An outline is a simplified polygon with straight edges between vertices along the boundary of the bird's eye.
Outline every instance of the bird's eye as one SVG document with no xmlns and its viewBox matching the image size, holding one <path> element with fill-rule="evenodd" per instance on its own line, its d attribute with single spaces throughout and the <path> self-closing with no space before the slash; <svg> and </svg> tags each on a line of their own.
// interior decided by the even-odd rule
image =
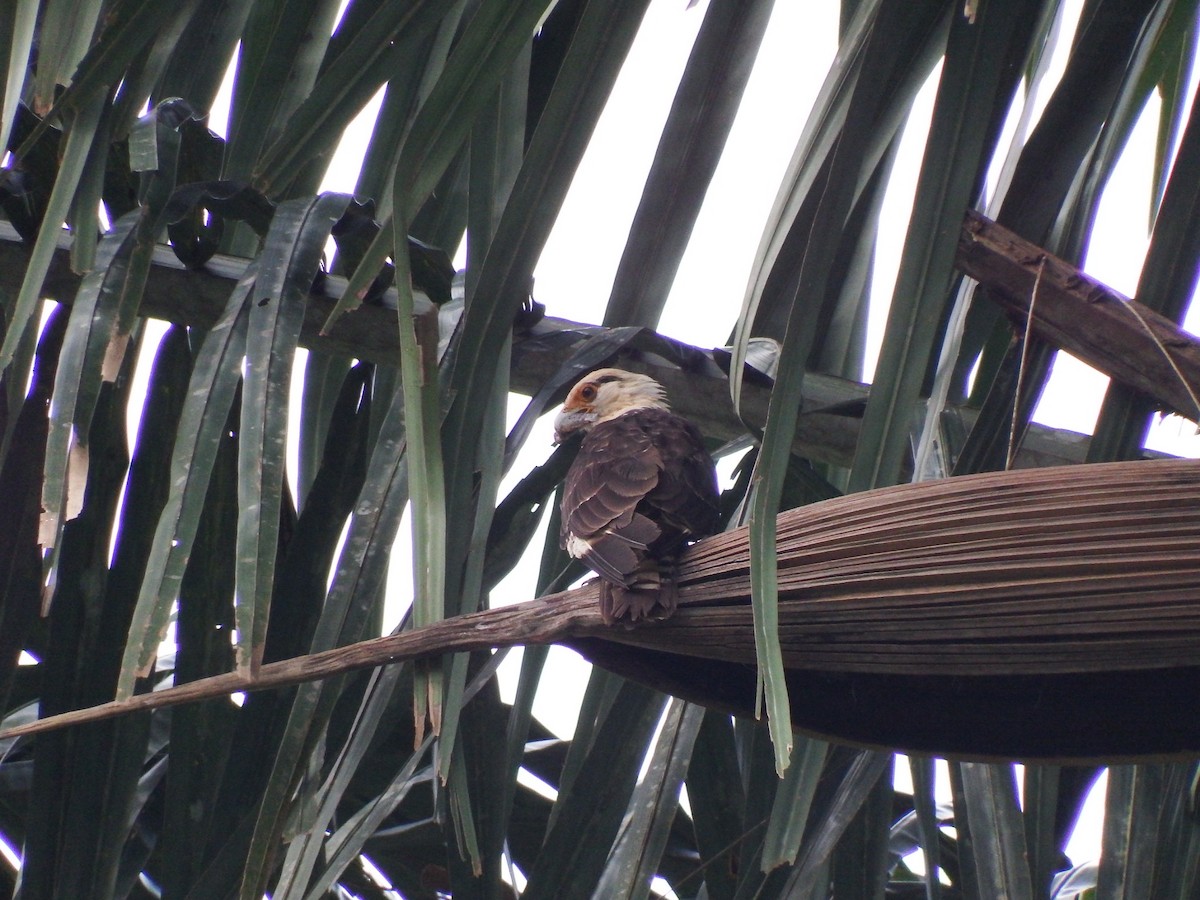
<svg viewBox="0 0 1200 900">
<path fill-rule="evenodd" d="M 597 391 L 595 387 L 591 385 L 586 385 L 580 389 L 580 396 L 586 401 L 591 401 L 595 399 Z"/>
</svg>

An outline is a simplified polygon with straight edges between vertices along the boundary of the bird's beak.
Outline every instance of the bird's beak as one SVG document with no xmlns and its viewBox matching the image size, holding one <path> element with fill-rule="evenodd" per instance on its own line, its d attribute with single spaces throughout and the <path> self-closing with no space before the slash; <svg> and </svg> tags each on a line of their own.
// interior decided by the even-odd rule
<svg viewBox="0 0 1200 900">
<path fill-rule="evenodd" d="M 559 445 L 569 438 L 574 432 L 590 423 L 595 415 L 589 411 L 580 409 L 568 410 L 564 408 L 557 415 L 554 421 L 554 445 Z"/>
</svg>

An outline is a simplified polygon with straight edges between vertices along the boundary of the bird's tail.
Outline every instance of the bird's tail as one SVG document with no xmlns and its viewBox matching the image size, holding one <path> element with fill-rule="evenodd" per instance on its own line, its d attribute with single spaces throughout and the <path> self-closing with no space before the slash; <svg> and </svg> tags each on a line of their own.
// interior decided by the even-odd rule
<svg viewBox="0 0 1200 900">
<path fill-rule="evenodd" d="M 628 584 L 616 584 L 601 578 L 599 604 L 602 617 L 606 625 L 621 621 L 664 620 L 674 614 L 677 604 L 677 593 L 673 560 L 644 559 L 628 578 Z"/>
</svg>

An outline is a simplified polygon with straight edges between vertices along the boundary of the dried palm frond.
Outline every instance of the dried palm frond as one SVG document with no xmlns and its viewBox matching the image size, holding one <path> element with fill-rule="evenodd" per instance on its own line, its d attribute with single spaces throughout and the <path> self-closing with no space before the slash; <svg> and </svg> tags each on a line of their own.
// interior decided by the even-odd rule
<svg viewBox="0 0 1200 900">
<path fill-rule="evenodd" d="M 1200 719 L 1178 710 L 1200 684 L 1200 462 L 1162 460 L 991 473 L 865 492 L 785 512 L 779 520 L 780 633 L 798 727 L 853 741 L 947 754 L 1079 759 L 1193 754 L 1200 750 Z M 525 644 L 567 643 L 602 665 L 692 699 L 748 714 L 754 702 L 754 657 L 744 528 L 700 542 L 681 560 L 678 613 L 667 621 L 634 628 L 611 628 L 600 620 L 594 584 L 513 606 L 449 619 L 431 626 L 262 667 L 260 678 L 249 684 L 233 673 L 41 721 L 7 736 L 248 689 L 262 689 L 443 652 Z"/>
</svg>

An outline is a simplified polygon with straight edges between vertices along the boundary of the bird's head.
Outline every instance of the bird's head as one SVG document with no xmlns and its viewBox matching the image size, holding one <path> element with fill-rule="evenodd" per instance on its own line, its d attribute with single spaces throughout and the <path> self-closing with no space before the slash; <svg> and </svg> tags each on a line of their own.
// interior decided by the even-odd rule
<svg viewBox="0 0 1200 900">
<path fill-rule="evenodd" d="M 650 377 L 618 369 L 607 368 L 594 371 L 582 379 L 572 388 L 555 420 L 555 443 L 561 443 L 578 431 L 585 432 L 595 424 L 606 421 L 633 409 L 646 408 L 668 409 L 662 386 Z"/>
</svg>

